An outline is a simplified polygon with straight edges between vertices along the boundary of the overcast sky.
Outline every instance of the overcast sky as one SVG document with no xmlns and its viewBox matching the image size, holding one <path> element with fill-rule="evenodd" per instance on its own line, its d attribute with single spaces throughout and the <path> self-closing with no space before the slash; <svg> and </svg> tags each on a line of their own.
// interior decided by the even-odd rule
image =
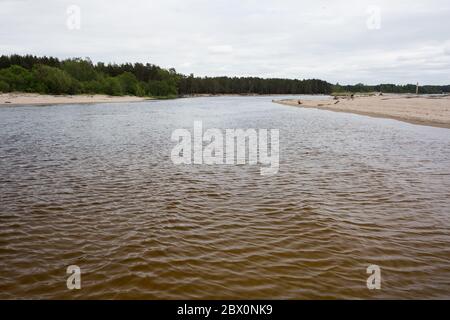
<svg viewBox="0 0 450 320">
<path fill-rule="evenodd" d="M 334 83 L 351 84 L 362 82 L 367 84 L 396 83 L 450 84 L 450 0 L 351 0 L 347 1 L 329 0 L 300 1 L 288 0 L 108 0 L 0 0 L 0 54 L 23 53 L 61 57 L 89 57 L 95 62 L 150 62 L 166 68 L 173 67 L 179 72 L 204 76 L 225 75 L 298 78 L 320 78 Z M 77 28 L 76 10 L 70 5 L 76 5 L 80 10 L 80 29 Z"/>
</svg>

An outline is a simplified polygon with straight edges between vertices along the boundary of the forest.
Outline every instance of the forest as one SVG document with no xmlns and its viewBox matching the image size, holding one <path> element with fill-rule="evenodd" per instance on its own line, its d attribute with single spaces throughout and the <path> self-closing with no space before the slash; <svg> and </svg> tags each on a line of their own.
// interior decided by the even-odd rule
<svg viewBox="0 0 450 320">
<path fill-rule="evenodd" d="M 330 94 L 334 92 L 363 92 L 414 93 L 416 85 L 401 85 L 385 84 L 374 86 L 367 86 L 362 84 L 352 85 L 333 85 L 325 81 L 316 79 L 292 79 L 245 77 L 196 77 L 192 74 L 187 76 L 176 72 L 173 68 L 167 69 L 148 63 L 128 63 L 120 64 L 99 62 L 94 64 L 89 58 L 74 58 L 62 60 L 52 57 L 39 57 L 32 55 L 1 55 L 0 60 L 0 92 L 30 92 L 46 94 L 104 94 L 117 96 L 128 95 L 168 98 L 199 94 Z M 450 86 L 425 86 L 421 88 L 421 93 L 441 93 L 450 91 Z"/>
<path fill-rule="evenodd" d="M 337 84 L 333 86 L 333 92 L 336 93 L 348 92 L 355 93 L 368 93 L 372 92 L 395 93 L 416 93 L 416 85 L 414 84 L 401 85 L 391 84 L 367 85 L 362 84 L 350 85 L 341 85 Z M 439 86 L 431 85 L 426 85 L 422 86 L 419 86 L 419 94 L 437 94 L 450 93 L 450 85 Z"/>
<path fill-rule="evenodd" d="M 118 64 L 107 64 L 100 62 L 95 64 L 88 58 L 77 58 L 62 60 L 51 57 L 38 57 L 31 55 L 15 55 L 7 56 L 3 54 L 0 58 L 0 92 L 7 92 L 19 91 L 24 92 L 33 92 L 49 94 L 92 94 L 129 95 L 159 97 L 173 97 L 196 94 L 288 94 L 292 93 L 301 94 L 329 94 L 332 89 L 331 84 L 321 80 L 315 80 L 264 79 L 253 77 L 196 77 L 192 74 L 188 76 L 178 73 L 172 68 L 167 70 L 152 64 L 132 63 Z"/>
</svg>

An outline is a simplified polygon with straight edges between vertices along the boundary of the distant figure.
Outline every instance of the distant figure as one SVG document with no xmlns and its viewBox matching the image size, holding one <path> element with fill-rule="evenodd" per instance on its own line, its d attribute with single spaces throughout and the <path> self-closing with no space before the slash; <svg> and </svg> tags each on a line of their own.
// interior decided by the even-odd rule
<svg viewBox="0 0 450 320">
<path fill-rule="evenodd" d="M 298 100 L 298 104 L 301 105 L 302 104 L 301 100 Z"/>
<path fill-rule="evenodd" d="M 354 94 L 352 92 L 351 97 L 352 101 L 354 98 Z"/>
</svg>

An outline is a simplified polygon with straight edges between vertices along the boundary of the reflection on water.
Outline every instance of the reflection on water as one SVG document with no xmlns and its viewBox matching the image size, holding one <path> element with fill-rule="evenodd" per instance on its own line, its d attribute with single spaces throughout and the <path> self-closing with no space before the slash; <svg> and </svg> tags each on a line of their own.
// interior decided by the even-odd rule
<svg viewBox="0 0 450 320">
<path fill-rule="evenodd" d="M 76 105 L 37 107 L 6 107 L 0 109 L 0 298 L 248 298 L 449 298 L 450 292 L 450 130 L 412 125 L 395 121 L 271 104 L 271 97 L 220 97 L 124 104 Z M 276 176 L 262 177 L 257 166 L 174 166 L 170 160 L 171 132 L 177 128 L 192 128 L 194 120 L 202 120 L 205 128 L 280 128 L 280 170 Z M 66 267 L 73 264 L 82 268 L 82 290 L 70 291 L 66 288 Z M 371 264 L 380 265 L 382 272 L 382 288 L 373 292 L 366 287 L 366 267 Z"/>
</svg>

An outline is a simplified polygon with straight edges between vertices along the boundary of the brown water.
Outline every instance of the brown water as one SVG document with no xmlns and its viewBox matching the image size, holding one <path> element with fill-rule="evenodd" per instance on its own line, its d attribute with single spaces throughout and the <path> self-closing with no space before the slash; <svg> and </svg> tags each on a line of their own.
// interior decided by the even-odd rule
<svg viewBox="0 0 450 320">
<path fill-rule="evenodd" d="M 144 299 L 203 298 L 450 298 L 450 130 L 413 125 L 390 120 L 271 104 L 270 97 L 226 97 L 189 99 L 128 104 L 78 105 L 38 107 L 6 107 L 0 109 L 0 298 L 140 298 Z M 280 128 L 280 172 L 274 176 L 261 176 L 257 166 L 174 166 L 170 160 L 171 132 L 177 128 L 192 128 L 194 120 L 202 120 L 204 128 Z M 82 271 L 81 290 L 69 291 L 66 286 L 66 266 L 79 265 Z M 381 266 L 382 290 L 368 290 L 366 269 L 371 263 Z"/>
</svg>

